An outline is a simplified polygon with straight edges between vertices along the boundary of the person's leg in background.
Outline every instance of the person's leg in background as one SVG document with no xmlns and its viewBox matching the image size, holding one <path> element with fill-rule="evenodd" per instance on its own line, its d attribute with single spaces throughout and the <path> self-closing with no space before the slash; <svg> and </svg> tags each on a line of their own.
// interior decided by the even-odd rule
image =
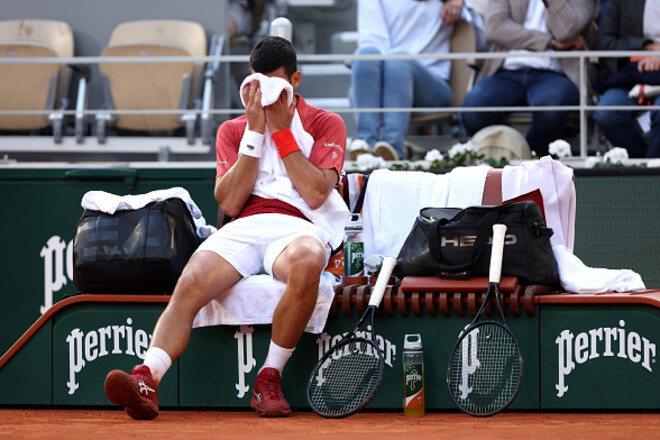
<svg viewBox="0 0 660 440">
<path fill-rule="evenodd" d="M 527 101 L 529 106 L 554 106 L 575 105 L 579 104 L 579 92 L 577 86 L 566 76 L 558 72 L 547 70 L 527 69 L 525 76 L 525 84 L 527 88 Z M 533 111 L 532 116 L 532 122 L 527 130 L 526 138 L 531 150 L 541 157 L 548 155 L 548 147 L 550 143 L 558 139 L 564 139 L 566 135 L 566 129 L 569 113 L 568 111 Z"/>
<path fill-rule="evenodd" d="M 227 3 L 227 22 L 229 38 L 231 39 L 237 37 L 247 37 L 252 33 L 254 26 L 253 16 L 247 1 L 232 0 Z"/>
<path fill-rule="evenodd" d="M 636 105 L 635 101 L 628 96 L 628 90 L 615 88 L 612 88 L 605 91 L 600 98 L 597 106 L 604 109 L 594 111 L 593 117 L 602 133 L 613 146 L 627 149 L 630 158 L 641 158 L 646 156 L 647 145 L 641 134 L 636 122 L 634 119 L 638 111 L 605 110 L 606 106 L 632 105 Z M 652 126 L 654 121 L 652 117 Z"/>
<path fill-rule="evenodd" d="M 451 101 L 451 89 L 444 79 L 428 70 L 419 60 L 385 60 L 383 71 L 383 108 L 439 107 L 449 106 Z M 404 138 L 408 130 L 410 118 L 410 111 L 405 112 L 384 112 L 383 117 L 383 140 L 392 146 L 400 158 L 405 158 L 404 143 Z"/>
<path fill-rule="evenodd" d="M 660 158 L 660 111 L 651 111 L 651 129 L 650 136 L 648 144 L 649 145 L 645 155 L 646 158 Z M 653 101 L 653 105 L 656 106 L 660 105 L 660 95 L 655 97 Z"/>
<path fill-rule="evenodd" d="M 351 102 L 355 108 L 379 108 L 383 107 L 382 98 L 383 82 L 383 62 L 380 60 L 354 60 L 352 64 L 352 81 L 350 95 Z M 357 139 L 365 141 L 371 149 L 380 139 L 380 135 L 382 122 L 382 116 L 380 112 L 356 112 L 356 130 Z M 355 55 L 381 55 L 380 51 L 376 47 L 370 46 L 365 46 L 357 49 Z"/>
<path fill-rule="evenodd" d="M 524 72 L 518 71 L 502 70 L 494 75 L 486 77 L 476 83 L 466 96 L 463 102 L 462 107 L 487 107 L 518 106 L 527 105 L 525 88 L 523 84 Z M 483 128 L 492 125 L 505 123 L 506 112 L 469 112 L 460 112 L 460 119 L 463 126 L 470 137 Z"/>
</svg>

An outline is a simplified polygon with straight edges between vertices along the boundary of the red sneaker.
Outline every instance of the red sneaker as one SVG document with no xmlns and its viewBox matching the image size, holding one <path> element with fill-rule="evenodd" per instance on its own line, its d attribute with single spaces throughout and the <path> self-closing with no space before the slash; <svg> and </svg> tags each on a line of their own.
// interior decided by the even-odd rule
<svg viewBox="0 0 660 440">
<path fill-rule="evenodd" d="M 273 368 L 264 368 L 258 375 L 253 386 L 253 396 L 251 402 L 251 408 L 255 410 L 260 416 L 267 417 L 285 417 L 291 415 L 291 410 L 283 395 L 281 385 L 281 379 L 279 371 Z"/>
<path fill-rule="evenodd" d="M 146 365 L 136 365 L 133 369 L 131 375 L 119 370 L 114 370 L 108 373 L 104 386 L 105 393 L 109 400 L 115 404 L 124 406 L 126 413 L 135 420 L 146 419 L 155 419 L 158 415 L 158 391 L 150 370 Z"/>
</svg>

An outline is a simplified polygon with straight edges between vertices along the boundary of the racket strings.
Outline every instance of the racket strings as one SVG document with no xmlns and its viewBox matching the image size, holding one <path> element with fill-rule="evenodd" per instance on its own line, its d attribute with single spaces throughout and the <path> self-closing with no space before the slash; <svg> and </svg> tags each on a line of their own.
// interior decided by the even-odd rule
<svg viewBox="0 0 660 440">
<path fill-rule="evenodd" d="M 310 404 L 319 412 L 329 415 L 342 415 L 353 411 L 359 408 L 369 400 L 378 387 L 381 375 L 382 361 L 379 350 L 370 342 L 353 340 L 332 349 L 326 360 L 315 373 L 309 387 L 309 394 Z"/>
<path fill-rule="evenodd" d="M 451 360 L 450 369 L 450 390 L 457 404 L 468 412 L 476 414 L 486 414 L 495 412 L 509 404 L 517 392 L 522 372 L 522 366 L 518 348 L 514 338 L 506 329 L 499 325 L 487 323 L 476 327 L 464 336 L 459 346 Z"/>
</svg>

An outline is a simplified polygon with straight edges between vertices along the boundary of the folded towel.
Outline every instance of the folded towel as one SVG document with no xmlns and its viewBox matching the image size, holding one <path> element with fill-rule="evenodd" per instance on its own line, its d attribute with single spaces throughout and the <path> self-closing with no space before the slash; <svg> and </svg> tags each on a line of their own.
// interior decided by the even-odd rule
<svg viewBox="0 0 660 440">
<path fill-rule="evenodd" d="M 171 188 L 152 191 L 148 193 L 135 195 L 125 195 L 121 196 L 102 191 L 89 191 L 82 197 L 81 206 L 85 209 L 100 211 L 112 215 L 117 211 L 124 210 L 134 210 L 139 209 L 152 202 L 165 200 L 171 198 L 179 198 L 185 203 L 193 218 L 197 231 L 197 235 L 201 238 L 206 238 L 212 234 L 216 229 L 213 225 L 207 225 L 201 211 L 197 205 L 193 200 L 187 190 L 181 187 L 173 187 Z"/>
<path fill-rule="evenodd" d="M 486 175 L 489 167 L 459 167 L 446 174 L 435 174 L 427 172 L 376 170 L 371 174 L 365 195 L 364 218 L 363 224 L 364 230 L 363 236 L 365 257 L 373 255 L 397 256 L 421 209 L 425 207 L 450 207 L 464 208 L 468 206 L 481 204 Z"/>
<path fill-rule="evenodd" d="M 242 280 L 201 309 L 194 319 L 193 328 L 220 325 L 250 325 L 271 324 L 274 311 L 284 292 L 286 285 L 269 275 L 253 275 Z M 313 313 L 305 329 L 306 332 L 318 334 L 322 332 L 326 322 L 330 308 L 335 297 L 334 290 L 335 278 L 332 274 L 325 272 L 321 276 L 321 281 L 319 286 L 317 303 Z"/>
<path fill-rule="evenodd" d="M 596 268 L 587 267 L 580 259 L 562 245 L 554 245 L 553 251 L 558 264 L 561 284 L 566 291 L 574 293 L 631 292 L 641 291 L 645 290 L 645 286 L 639 274 L 627 269 L 616 270 L 612 269 Z"/>
</svg>

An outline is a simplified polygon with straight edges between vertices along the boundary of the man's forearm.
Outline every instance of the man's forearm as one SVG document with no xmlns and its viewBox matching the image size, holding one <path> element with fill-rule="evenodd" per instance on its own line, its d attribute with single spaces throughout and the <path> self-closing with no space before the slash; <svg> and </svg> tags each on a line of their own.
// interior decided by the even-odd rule
<svg viewBox="0 0 660 440">
<path fill-rule="evenodd" d="M 303 199 L 310 208 L 316 209 L 322 205 L 325 201 L 337 182 L 336 172 L 329 170 L 320 170 L 306 158 L 300 150 L 294 137 L 290 129 L 279 131 L 273 135 L 273 139 L 280 153 L 281 159 L 294 186 Z"/>
<path fill-rule="evenodd" d="M 241 154 L 238 159 L 230 169 L 221 177 L 216 180 L 214 195 L 225 214 L 231 217 L 236 217 L 244 206 L 252 192 L 258 171 L 259 158 L 249 156 Z"/>
<path fill-rule="evenodd" d="M 338 181 L 337 173 L 333 170 L 321 170 L 311 163 L 300 151 L 289 155 L 282 160 L 284 164 L 288 175 L 292 182 L 294 187 L 298 192 L 306 203 L 312 209 L 318 209 L 326 200 Z"/>
</svg>

